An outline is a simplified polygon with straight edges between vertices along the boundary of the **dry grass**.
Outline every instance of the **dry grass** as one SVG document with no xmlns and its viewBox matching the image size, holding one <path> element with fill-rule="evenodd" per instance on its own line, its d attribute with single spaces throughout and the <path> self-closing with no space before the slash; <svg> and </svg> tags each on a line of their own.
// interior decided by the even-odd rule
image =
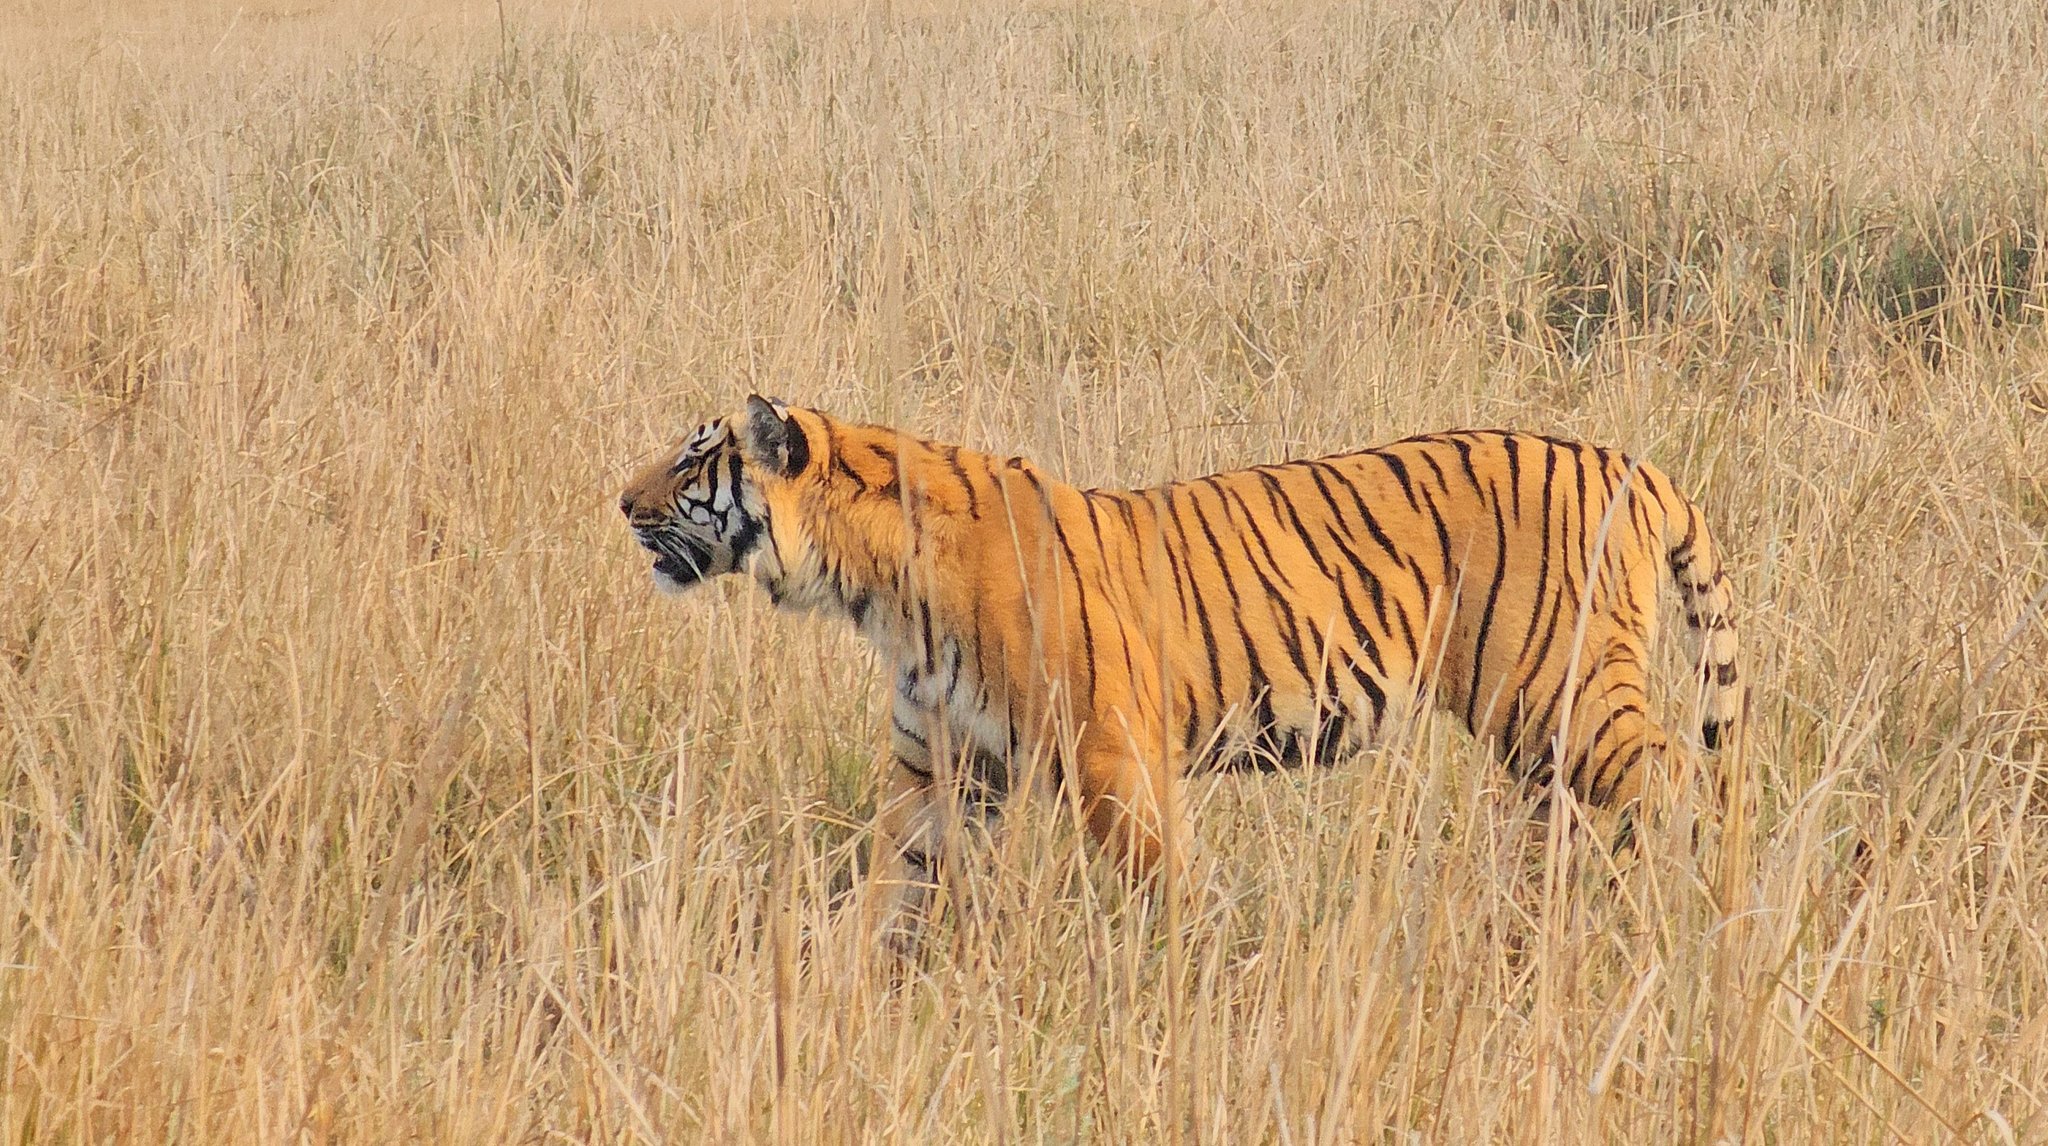
<svg viewBox="0 0 2048 1146">
<path fill-rule="evenodd" d="M 2048 20 L 2032 0 L 1792 5 L 1682 0 L 1378 2 L 1313 10 L 1100 8 L 872 13 L 583 13 L 567 24 L 525 9 L 7 6 L 0 96 L 0 725 L 0 1141 L 752 1140 L 1389 1142 L 2038 1141 L 2048 1137 L 2048 296 Z M 780 617 L 743 585 L 658 601 L 610 503 L 627 464 L 751 387 L 1042 460 L 1079 481 L 1135 482 L 1473 422 L 1572 432 L 1639 448 L 1702 496 L 1733 560 L 1756 704 L 1745 760 L 1756 819 L 1725 834 L 1703 815 L 1713 761 L 1676 761 L 1639 863 L 1613 882 L 1577 837 L 1533 842 L 1495 767 L 1446 723 L 1324 775 L 1202 783 L 1206 889 L 1184 914 L 1126 901 L 1044 799 L 1021 804 L 915 978 L 892 990 L 839 894 L 858 872 L 877 775 L 877 669 L 840 626 Z"/>
</svg>

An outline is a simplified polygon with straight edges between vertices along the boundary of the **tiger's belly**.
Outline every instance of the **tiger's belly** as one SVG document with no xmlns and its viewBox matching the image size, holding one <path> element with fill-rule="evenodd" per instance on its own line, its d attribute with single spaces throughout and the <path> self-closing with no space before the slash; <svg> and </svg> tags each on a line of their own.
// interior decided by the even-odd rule
<svg viewBox="0 0 2048 1146">
<path fill-rule="evenodd" d="M 1307 766 L 1328 767 L 1375 744 L 1386 726 L 1387 708 L 1359 689 L 1339 689 L 1335 695 L 1314 698 L 1274 695 L 1270 690 L 1253 699 L 1236 701 L 1220 720 L 1197 721 L 1183 731 L 1187 771 L 1272 771 Z"/>
<path fill-rule="evenodd" d="M 1291 721 L 1277 719 L 1269 723 L 1237 719 L 1226 724 L 1218 735 L 1211 735 L 1212 747 L 1190 762 L 1190 771 L 1274 771 L 1311 765 L 1327 768 L 1372 743 L 1366 724 L 1340 709 L 1325 713 L 1320 719 L 1313 717 Z"/>
</svg>

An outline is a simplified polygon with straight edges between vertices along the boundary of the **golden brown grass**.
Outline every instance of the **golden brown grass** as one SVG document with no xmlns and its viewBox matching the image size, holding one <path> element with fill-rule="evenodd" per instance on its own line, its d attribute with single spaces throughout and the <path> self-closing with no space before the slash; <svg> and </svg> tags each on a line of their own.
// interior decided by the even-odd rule
<svg viewBox="0 0 2048 1146">
<path fill-rule="evenodd" d="M 433 1141 L 2032 1142 L 2048 1132 L 2048 348 L 2042 339 L 2048 185 L 2048 24 L 2033 0 L 1793 5 L 1675 0 L 1377 2 L 1313 7 L 543 13 L 523 6 L 14 6 L 0 11 L 0 609 L 0 1141 Z M 1745 755 L 1754 820 L 1712 821 L 1714 759 L 1674 760 L 1638 863 L 1614 880 L 1580 835 L 1533 839 L 1499 771 L 1445 721 L 1330 773 L 1198 783 L 1205 886 L 1184 912 L 1126 899 L 1046 799 L 1020 801 L 911 980 L 891 988 L 853 910 L 878 769 L 876 666 L 841 626 L 778 616 L 745 585 L 658 600 L 610 502 L 629 463 L 751 387 L 1043 461 L 1080 482 L 1136 482 L 1461 424 L 1507 424 L 1622 443 L 1661 463 L 1711 507 L 1738 582 L 1754 713 Z"/>
</svg>

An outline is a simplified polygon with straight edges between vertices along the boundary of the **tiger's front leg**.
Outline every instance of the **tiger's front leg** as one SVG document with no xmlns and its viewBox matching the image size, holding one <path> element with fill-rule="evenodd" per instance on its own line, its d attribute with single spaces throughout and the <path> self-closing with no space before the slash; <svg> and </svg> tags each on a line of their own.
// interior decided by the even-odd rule
<svg viewBox="0 0 2048 1146">
<path fill-rule="evenodd" d="M 946 864 L 960 849 L 959 829 L 968 822 L 985 823 L 998 815 L 1009 786 L 1007 768 L 1002 759 L 973 745 L 962 750 L 948 733 L 940 716 L 919 702 L 917 678 L 907 675 L 899 685 L 892 716 L 890 769 L 877 819 L 882 918 L 879 932 L 886 949 L 899 958 L 915 954 Z"/>
<path fill-rule="evenodd" d="M 937 852 L 942 833 L 936 806 L 935 778 L 925 761 L 913 762 L 898 751 L 892 753 L 891 772 L 886 783 L 878 818 L 877 857 L 881 874 L 877 889 L 881 898 L 880 935 L 885 949 L 898 958 L 912 957 L 918 946 L 937 884 Z"/>
<path fill-rule="evenodd" d="M 1143 885 L 1162 879 L 1171 885 L 1185 882 L 1194 837 L 1180 789 L 1178 763 L 1168 759 L 1162 736 L 1152 727 L 1140 725 L 1152 734 L 1141 740 L 1132 736 L 1129 728 L 1117 713 L 1093 723 L 1082 736 L 1077 751 L 1080 809 L 1089 834 L 1132 883 Z"/>
</svg>

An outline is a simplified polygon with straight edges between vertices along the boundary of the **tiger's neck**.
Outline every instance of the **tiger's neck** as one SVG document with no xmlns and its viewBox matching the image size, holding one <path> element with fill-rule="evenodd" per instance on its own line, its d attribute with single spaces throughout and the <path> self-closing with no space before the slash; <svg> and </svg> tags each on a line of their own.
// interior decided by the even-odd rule
<svg viewBox="0 0 2048 1146">
<path fill-rule="evenodd" d="M 948 575 L 948 561 L 925 531 L 913 529 L 902 506 L 869 500 L 849 509 L 798 505 L 794 527 L 782 529 L 777 560 L 754 566 L 755 576 L 779 607 L 846 617 L 876 646 L 891 654 L 903 653 L 944 620 L 944 609 L 935 609 L 938 588 Z"/>
<path fill-rule="evenodd" d="M 1021 458 L 1002 460 L 961 448 L 893 435 L 882 449 L 861 446 L 854 430 L 827 421 L 823 454 L 812 461 L 823 478 L 770 499 L 778 567 L 761 581 L 781 607 L 845 616 L 898 671 L 943 682 L 951 703 L 979 688 L 1032 677 L 1035 655 L 1017 641 L 1036 642 L 1036 631 L 1025 616 L 1032 595 L 1014 586 L 1026 552 L 1040 565 L 1054 550 L 1041 536 L 1056 499 L 1079 495 Z"/>
</svg>

